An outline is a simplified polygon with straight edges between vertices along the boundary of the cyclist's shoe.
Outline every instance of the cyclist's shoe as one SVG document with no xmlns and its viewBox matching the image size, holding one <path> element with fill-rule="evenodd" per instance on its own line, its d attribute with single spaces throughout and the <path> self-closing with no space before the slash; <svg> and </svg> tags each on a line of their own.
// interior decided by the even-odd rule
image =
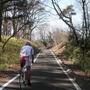
<svg viewBox="0 0 90 90">
<path fill-rule="evenodd" d="M 31 86 L 31 83 L 29 79 L 28 82 L 28 86 Z"/>
</svg>

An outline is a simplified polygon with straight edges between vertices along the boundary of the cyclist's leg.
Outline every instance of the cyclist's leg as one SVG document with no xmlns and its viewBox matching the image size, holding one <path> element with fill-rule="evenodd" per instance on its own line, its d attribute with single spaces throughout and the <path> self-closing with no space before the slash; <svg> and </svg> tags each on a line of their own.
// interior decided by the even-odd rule
<svg viewBox="0 0 90 90">
<path fill-rule="evenodd" d="M 20 79 L 19 77 L 20 87 L 21 89 L 25 87 L 23 87 L 24 79 L 24 75 L 22 70 L 24 65 L 25 65 L 25 61 L 24 58 L 22 59 L 20 59 Z"/>
<path fill-rule="evenodd" d="M 27 73 L 28 81 L 28 85 L 31 85 L 31 69 L 30 65 L 28 66 L 27 67 Z"/>
<path fill-rule="evenodd" d="M 26 75 L 28 81 L 28 85 L 31 85 L 31 67 L 30 65 L 30 61 L 29 57 L 26 61 L 27 70 Z"/>
</svg>

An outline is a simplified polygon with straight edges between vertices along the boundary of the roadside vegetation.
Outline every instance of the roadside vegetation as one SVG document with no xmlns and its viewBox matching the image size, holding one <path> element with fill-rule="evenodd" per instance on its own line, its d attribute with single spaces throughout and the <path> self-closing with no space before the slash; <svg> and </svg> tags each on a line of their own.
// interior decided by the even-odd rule
<svg viewBox="0 0 90 90">
<path fill-rule="evenodd" d="M 84 74 L 87 74 L 89 77 L 90 73 L 90 44 L 89 46 L 90 41 L 89 41 L 90 39 L 88 39 L 89 44 L 88 42 L 87 49 L 87 51 L 85 50 L 86 51 L 82 50 L 86 48 L 81 47 L 84 45 L 80 42 L 82 42 L 82 40 L 79 41 L 79 45 L 77 46 L 73 46 L 73 42 L 71 41 L 70 41 L 66 44 L 66 48 L 64 52 L 64 57 L 65 57 L 74 64 L 79 66 L 81 69 L 82 70 L 86 73 Z"/>
<path fill-rule="evenodd" d="M 2 71 L 6 70 L 10 70 L 17 65 L 19 65 L 19 55 L 21 47 L 25 44 L 26 40 L 24 39 L 17 39 L 14 37 L 15 38 L 11 38 L 5 46 L 5 50 L 4 52 L 2 48 L 3 44 L 4 43 L 0 42 L 0 71 L 1 71 L 4 70 Z M 36 54 L 40 51 L 39 50 L 36 45 L 32 42 L 30 42 L 32 46 L 33 46 L 35 50 L 35 54 Z M 7 40 L 8 36 L 3 36 L 3 42 Z"/>
<path fill-rule="evenodd" d="M 52 2 L 53 7 L 57 14 L 60 19 L 68 26 L 69 30 L 69 37 L 67 42 L 66 43 L 65 47 L 66 47 L 64 52 L 63 54 L 65 58 L 66 56 L 67 60 L 68 60 L 79 66 L 81 69 L 82 70 L 88 75 L 90 76 L 90 12 L 89 10 L 90 6 L 90 2 L 87 0 L 81 0 L 77 1 L 77 0 L 75 2 L 75 4 L 77 4 L 81 6 L 81 9 L 80 7 L 76 8 L 80 11 L 81 15 L 80 13 L 81 19 L 80 17 L 81 21 L 78 25 L 78 22 L 77 25 L 75 25 L 72 17 L 74 16 L 72 15 L 77 15 L 78 13 L 74 7 L 74 5 L 69 5 L 63 9 L 62 9 L 61 5 L 56 1 L 58 0 L 51 0 Z M 78 19 L 75 20 L 78 21 Z M 62 1 L 64 0 L 60 0 Z M 62 43 L 61 41 L 60 43 Z"/>
<path fill-rule="evenodd" d="M 31 40 L 29 41 L 38 40 L 34 42 L 37 44 L 35 44 L 31 42 L 35 49 L 36 52 L 38 44 L 39 48 L 46 49 L 46 48 L 49 49 L 55 46 L 53 49 L 59 57 L 63 56 L 64 57 L 68 60 L 72 62 L 73 64 L 77 65 L 88 75 L 90 75 L 90 9 L 89 11 L 90 6 L 90 2 L 87 0 L 80 0 L 80 2 L 76 0 L 75 0 L 75 4 L 76 4 L 82 8 L 78 7 L 77 8 L 80 12 L 79 14 L 74 6 L 75 7 L 77 6 L 73 5 L 68 5 L 62 9 L 61 5 L 56 1 L 58 0 L 50 0 L 52 4 L 53 8 L 56 12 L 56 14 L 52 14 L 56 17 L 56 16 L 65 23 L 68 27 L 69 28 L 63 28 L 62 25 L 53 25 L 52 28 L 49 24 L 47 19 L 48 15 L 47 13 L 48 13 L 46 5 L 43 4 L 42 0 L 0 0 L 0 70 L 2 70 L 11 69 L 14 65 L 19 63 L 19 54 L 21 46 L 25 43 L 26 40 Z M 73 15 L 79 15 L 80 13 L 80 20 L 81 22 L 74 25 L 73 19 Z M 48 6 L 49 14 L 50 14 L 52 10 Z M 35 30 L 39 31 L 34 35 L 33 32 Z M 59 0 L 60 2 L 64 0 Z M 78 21 L 78 18 L 75 20 Z M 23 39 L 18 39 L 21 38 Z M 46 22 L 47 20 L 47 24 Z M 50 31 L 49 29 L 50 27 Z"/>
<path fill-rule="evenodd" d="M 75 65 L 79 67 L 79 69 L 80 69 L 86 74 L 84 75 L 90 76 L 90 52 L 89 47 L 90 47 L 89 43 L 88 43 L 88 48 L 87 52 L 83 51 L 83 48 L 80 46 L 84 46 L 81 44 L 82 41 L 79 42 L 79 46 L 74 46 L 72 41 L 68 40 L 66 43 L 62 43 L 62 42 L 54 46 L 52 49 L 55 53 L 60 59 L 64 59 L 70 62 L 71 63 L 73 64 L 71 65 Z M 89 39 L 87 40 L 89 41 L 87 42 L 90 42 Z"/>
</svg>

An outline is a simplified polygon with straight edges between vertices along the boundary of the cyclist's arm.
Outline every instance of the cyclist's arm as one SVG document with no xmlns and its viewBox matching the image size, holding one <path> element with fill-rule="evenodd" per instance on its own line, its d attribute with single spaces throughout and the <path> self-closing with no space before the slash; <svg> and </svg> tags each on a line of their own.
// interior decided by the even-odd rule
<svg viewBox="0 0 90 90">
<path fill-rule="evenodd" d="M 34 50 L 35 49 L 31 48 L 31 53 L 32 63 L 34 63 Z"/>
</svg>

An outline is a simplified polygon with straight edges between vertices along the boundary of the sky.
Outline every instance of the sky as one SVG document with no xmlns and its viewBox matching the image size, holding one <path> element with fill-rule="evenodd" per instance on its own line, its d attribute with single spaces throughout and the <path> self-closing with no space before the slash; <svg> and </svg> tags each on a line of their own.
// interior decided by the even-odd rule
<svg viewBox="0 0 90 90">
<path fill-rule="evenodd" d="M 53 6 L 52 6 L 51 0 L 40 0 L 43 1 L 47 12 L 48 11 L 48 13 L 46 13 L 47 20 L 46 20 L 47 22 L 46 23 L 48 23 L 50 26 L 49 26 L 49 29 L 47 30 L 52 31 L 53 28 L 55 30 L 54 28 L 57 27 L 61 28 L 61 29 L 67 30 L 68 29 L 68 26 L 63 21 L 59 19 L 58 15 L 56 14 L 55 10 L 53 9 Z M 59 5 L 61 7 L 61 9 L 66 8 L 68 5 L 72 5 L 75 6 L 73 7 L 75 9 L 76 15 L 74 15 L 72 16 L 72 20 L 75 25 L 77 25 L 80 24 L 81 21 L 81 15 L 77 7 L 78 7 L 78 4 L 75 2 L 75 0 L 56 0 L 60 2 Z M 38 33 L 36 32 L 36 33 Z M 36 30 L 37 31 L 37 30 Z M 37 38 L 37 37 L 36 38 Z"/>
<path fill-rule="evenodd" d="M 63 26 L 63 28 L 68 26 L 62 21 L 62 19 L 61 21 L 57 15 L 55 16 L 56 13 L 54 9 L 52 9 L 53 7 L 51 1 L 52 0 L 43 0 L 46 2 L 44 2 L 46 6 L 46 10 L 49 11 L 51 11 L 49 12 L 55 15 L 50 15 L 48 19 L 49 21 L 49 23 L 52 27 L 53 25 L 58 26 L 59 25 L 60 27 L 60 24 L 62 28 Z M 72 18 L 74 24 L 76 25 L 80 23 L 81 21 L 81 14 L 80 14 L 78 9 L 77 8 L 78 5 L 77 4 L 75 1 L 76 0 L 56 0 L 60 2 L 59 4 L 61 8 L 62 9 L 68 6 L 69 5 L 73 5 L 74 7 L 73 8 L 75 9 L 76 15 L 73 15 Z"/>
</svg>

